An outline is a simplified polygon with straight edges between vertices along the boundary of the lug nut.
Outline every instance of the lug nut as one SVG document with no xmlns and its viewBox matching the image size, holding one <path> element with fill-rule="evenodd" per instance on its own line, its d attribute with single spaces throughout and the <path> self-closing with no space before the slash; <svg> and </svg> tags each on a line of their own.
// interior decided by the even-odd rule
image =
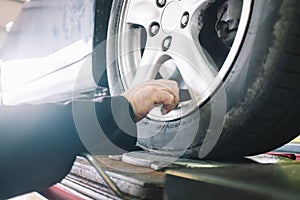
<svg viewBox="0 0 300 200">
<path fill-rule="evenodd" d="M 167 37 L 163 40 L 162 49 L 163 51 L 167 51 L 170 47 L 171 46 L 172 38 L 173 37 L 169 36 Z"/>
<path fill-rule="evenodd" d="M 166 0 L 157 0 L 156 2 L 158 7 L 164 7 L 166 3 Z"/>
<path fill-rule="evenodd" d="M 159 24 L 155 22 L 151 24 L 150 27 L 150 36 L 154 36 L 159 32 L 160 28 Z"/>
<path fill-rule="evenodd" d="M 185 12 L 182 17 L 181 20 L 181 28 L 185 28 L 187 25 L 189 21 L 189 13 L 187 12 Z"/>
</svg>

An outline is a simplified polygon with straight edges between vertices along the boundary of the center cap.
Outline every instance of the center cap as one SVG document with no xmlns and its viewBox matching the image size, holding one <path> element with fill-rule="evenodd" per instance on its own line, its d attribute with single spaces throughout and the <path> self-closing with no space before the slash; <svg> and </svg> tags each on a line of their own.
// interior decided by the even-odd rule
<svg viewBox="0 0 300 200">
<path fill-rule="evenodd" d="M 161 20 L 162 30 L 167 34 L 172 32 L 180 25 L 181 15 L 181 8 L 178 2 L 174 1 L 172 1 L 166 6 L 163 12 Z"/>
</svg>

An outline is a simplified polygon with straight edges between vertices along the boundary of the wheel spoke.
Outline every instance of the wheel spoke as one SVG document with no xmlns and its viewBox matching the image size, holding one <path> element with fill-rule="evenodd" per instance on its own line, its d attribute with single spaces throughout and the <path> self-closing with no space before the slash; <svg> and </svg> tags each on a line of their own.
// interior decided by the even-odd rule
<svg viewBox="0 0 300 200">
<path fill-rule="evenodd" d="M 145 49 L 140 63 L 137 69 L 132 85 L 134 86 L 145 81 L 150 79 L 154 79 L 158 73 L 159 70 L 163 61 L 162 60 L 162 56 L 161 52 L 159 52 L 157 48 L 149 48 L 149 47 Z"/>
<path fill-rule="evenodd" d="M 131 0 L 129 3 L 128 8 L 126 22 L 132 24 L 140 25 L 146 28 L 147 29 L 153 21 L 154 22 L 158 22 L 162 11 L 156 5 L 155 1 L 153 0 Z"/>
<path fill-rule="evenodd" d="M 171 46 L 167 53 L 175 62 L 186 84 L 191 92 L 196 93 L 197 96 L 203 96 L 207 93 L 210 93 L 209 89 L 210 89 L 215 79 L 218 72 L 213 62 L 209 57 L 203 48 L 200 46 L 198 41 L 193 40 L 189 37 L 182 35 L 176 35 L 172 36 L 174 41 Z"/>
</svg>

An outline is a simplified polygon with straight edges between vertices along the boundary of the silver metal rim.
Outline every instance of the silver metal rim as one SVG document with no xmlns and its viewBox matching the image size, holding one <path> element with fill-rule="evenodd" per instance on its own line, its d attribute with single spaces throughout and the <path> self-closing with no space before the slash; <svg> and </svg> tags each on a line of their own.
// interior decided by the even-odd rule
<svg viewBox="0 0 300 200">
<path fill-rule="evenodd" d="M 230 70 L 237 56 L 246 33 L 250 17 L 251 11 L 252 0 L 244 0 L 242 7 L 237 31 L 229 52 L 221 67 L 217 67 L 212 59 L 200 44 L 198 37 L 202 29 L 201 16 L 204 11 L 215 1 L 213 0 L 194 0 L 188 1 L 170 0 L 166 1 L 144 0 L 124 0 L 122 7 L 117 34 L 117 48 L 115 57 L 120 77 L 120 81 L 125 91 L 139 83 L 149 79 L 155 79 L 159 73 L 160 78 L 174 79 L 178 82 L 181 89 L 189 92 L 190 98 L 181 101 L 177 109 L 166 115 L 161 115 L 159 107 L 153 109 L 148 116 L 152 119 L 162 121 L 174 120 L 189 114 L 204 103 L 216 90 L 223 82 Z M 143 41 L 142 35 L 146 36 Z M 160 2 L 164 3 L 162 6 Z"/>
</svg>

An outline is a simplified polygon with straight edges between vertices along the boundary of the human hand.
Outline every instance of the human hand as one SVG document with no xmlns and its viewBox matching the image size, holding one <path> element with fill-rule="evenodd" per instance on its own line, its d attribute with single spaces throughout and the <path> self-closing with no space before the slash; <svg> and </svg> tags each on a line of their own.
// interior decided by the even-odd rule
<svg viewBox="0 0 300 200">
<path fill-rule="evenodd" d="M 168 113 L 178 105 L 179 99 L 179 90 L 177 82 L 169 80 L 163 79 L 158 80 L 150 80 L 140 84 L 122 94 L 130 103 L 133 108 L 135 114 L 135 118 L 136 122 L 137 122 L 144 118 L 151 110 L 154 106 L 158 104 L 162 104 L 161 113 L 164 115 Z"/>
</svg>

